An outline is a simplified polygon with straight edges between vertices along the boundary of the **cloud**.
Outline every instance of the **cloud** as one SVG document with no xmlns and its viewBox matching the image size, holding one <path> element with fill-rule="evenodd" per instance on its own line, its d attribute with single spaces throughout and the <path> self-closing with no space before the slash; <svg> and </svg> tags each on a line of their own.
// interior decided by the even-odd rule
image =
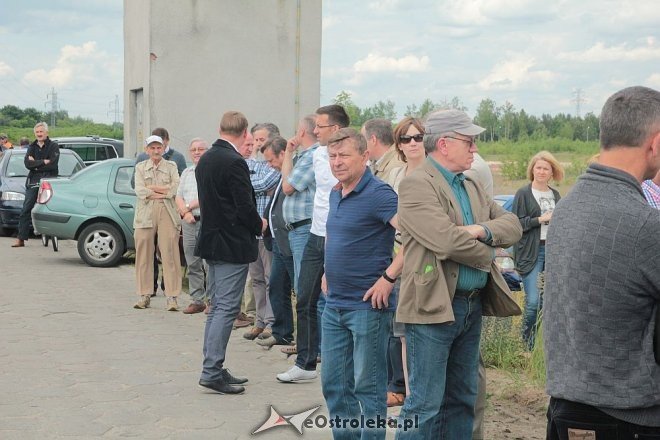
<svg viewBox="0 0 660 440">
<path fill-rule="evenodd" d="M 0 61 L 0 77 L 3 76 L 9 75 L 14 73 L 14 69 L 10 66 L 4 62 Z"/>
<path fill-rule="evenodd" d="M 652 88 L 660 89 L 660 73 L 654 73 L 647 78 L 645 82 L 645 85 L 649 87 L 654 87 Z"/>
<path fill-rule="evenodd" d="M 424 56 L 418 57 L 414 55 L 407 55 L 399 58 L 387 57 L 372 53 L 369 53 L 366 58 L 358 61 L 353 66 L 355 72 L 422 72 L 428 70 L 430 60 L 428 56 Z"/>
<path fill-rule="evenodd" d="M 327 15 L 322 17 L 322 29 L 325 30 L 330 28 L 334 26 L 341 21 L 339 19 L 337 16 L 331 15 Z"/>
<path fill-rule="evenodd" d="M 77 83 L 96 80 L 99 75 L 99 70 L 105 70 L 105 68 L 113 65 L 112 60 L 103 52 L 97 50 L 96 42 L 91 41 L 85 43 L 80 46 L 66 45 L 61 48 L 59 57 L 54 67 L 50 69 L 38 69 L 27 72 L 24 76 L 25 81 L 32 84 L 57 87 L 61 87 Z"/>
<path fill-rule="evenodd" d="M 529 83 L 546 83 L 552 81 L 558 77 L 557 73 L 547 70 L 532 70 L 536 63 L 533 58 L 518 57 L 513 59 L 496 64 L 488 75 L 477 84 L 482 90 L 514 90 Z"/>
<path fill-rule="evenodd" d="M 621 44 L 613 46 L 607 46 L 600 41 L 588 49 L 581 51 L 568 52 L 560 53 L 557 58 L 561 60 L 573 61 L 589 63 L 592 62 L 608 62 L 631 61 L 646 61 L 656 59 L 660 59 L 660 48 L 653 37 L 647 37 L 644 45 L 636 47 L 631 47 L 625 42 Z"/>
<path fill-rule="evenodd" d="M 451 0 L 437 4 L 438 11 L 441 16 L 447 19 L 449 24 L 468 26 L 480 26 L 488 24 L 500 25 L 504 22 L 536 23 L 550 20 L 557 15 L 558 6 L 552 2 L 544 0 Z"/>
</svg>

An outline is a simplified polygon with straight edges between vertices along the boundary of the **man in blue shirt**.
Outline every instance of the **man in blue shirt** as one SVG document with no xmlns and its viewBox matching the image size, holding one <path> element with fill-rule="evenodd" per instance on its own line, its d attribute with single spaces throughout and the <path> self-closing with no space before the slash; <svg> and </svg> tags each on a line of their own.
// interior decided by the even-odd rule
<svg viewBox="0 0 660 440">
<path fill-rule="evenodd" d="M 386 399 L 387 385 L 387 348 L 391 321 L 397 300 L 390 297 L 394 283 L 402 267 L 402 252 L 395 260 L 391 259 L 396 226 L 397 196 L 390 186 L 375 177 L 366 166 L 368 159 L 366 139 L 354 129 L 344 128 L 333 134 L 328 143 L 329 160 L 332 172 L 339 182 L 330 195 L 326 242 L 324 286 L 327 296 L 322 325 L 322 388 L 331 418 L 360 420 L 362 415 L 367 422 L 363 427 L 333 426 L 334 438 L 350 438 L 368 433 L 376 438 L 385 438 L 385 426 L 377 426 L 378 419 L 386 421 L 387 413 Z"/>
</svg>

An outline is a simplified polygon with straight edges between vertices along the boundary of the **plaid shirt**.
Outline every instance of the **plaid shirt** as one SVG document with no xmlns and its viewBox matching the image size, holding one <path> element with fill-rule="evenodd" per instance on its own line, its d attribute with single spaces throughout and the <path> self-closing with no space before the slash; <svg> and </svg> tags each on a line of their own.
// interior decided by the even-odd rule
<svg viewBox="0 0 660 440">
<path fill-rule="evenodd" d="M 319 144 L 316 144 L 306 150 L 299 152 L 297 156 L 297 160 L 288 178 L 288 183 L 297 190 L 292 194 L 286 197 L 283 203 L 283 218 L 288 223 L 293 223 L 312 218 L 315 191 L 316 185 L 313 164 L 313 153 L 317 148 Z"/>
<path fill-rule="evenodd" d="M 253 159 L 245 159 L 250 172 L 250 178 L 256 197 L 256 206 L 259 214 L 263 219 L 265 209 L 269 202 L 271 197 L 270 190 L 274 190 L 278 183 L 280 178 L 280 173 L 276 170 L 270 167 L 267 162 Z"/>
<path fill-rule="evenodd" d="M 649 205 L 657 209 L 660 209 L 660 187 L 651 180 L 645 180 L 641 186 L 647 201 L 648 201 Z"/>
</svg>

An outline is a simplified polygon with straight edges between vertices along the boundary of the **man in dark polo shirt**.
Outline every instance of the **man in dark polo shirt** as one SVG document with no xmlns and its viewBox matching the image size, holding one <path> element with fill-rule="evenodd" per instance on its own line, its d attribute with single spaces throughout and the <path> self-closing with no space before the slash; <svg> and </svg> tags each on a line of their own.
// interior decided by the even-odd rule
<svg viewBox="0 0 660 440">
<path fill-rule="evenodd" d="M 397 196 L 390 186 L 375 178 L 367 167 L 368 153 L 364 137 L 353 129 L 343 128 L 333 134 L 328 143 L 329 162 L 333 175 L 340 181 L 330 194 L 325 257 L 324 291 L 327 295 L 322 322 L 322 388 L 331 418 L 358 419 L 363 415 L 366 420 L 387 419 L 386 397 L 387 387 L 387 350 L 390 325 L 396 302 L 390 295 L 395 281 L 402 267 L 402 252 L 393 262 L 391 258 L 396 226 Z M 355 435 L 360 435 L 361 428 L 335 427 L 332 432 L 335 437 L 341 437 L 353 428 Z M 374 438 L 385 438 L 385 429 L 371 428 Z"/>
</svg>

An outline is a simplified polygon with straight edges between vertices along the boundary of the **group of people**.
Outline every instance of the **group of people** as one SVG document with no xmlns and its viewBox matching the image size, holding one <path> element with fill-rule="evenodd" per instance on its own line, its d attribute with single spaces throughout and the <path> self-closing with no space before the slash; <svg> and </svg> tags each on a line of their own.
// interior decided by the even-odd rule
<svg viewBox="0 0 660 440">
<path fill-rule="evenodd" d="M 4 133 L 0 133 L 0 153 L 10 149 L 14 149 L 14 144 L 10 141 L 8 135 Z M 21 137 L 19 141 L 19 148 L 27 148 L 30 144 L 30 140 L 26 137 Z"/>
<path fill-rule="evenodd" d="M 332 426 L 334 439 L 385 438 L 385 426 L 367 421 L 386 420 L 388 404 L 403 404 L 400 419 L 415 420 L 414 429 L 397 428 L 397 439 L 458 439 L 483 438 L 477 413 L 483 410 L 479 347 L 482 316 L 510 316 L 522 313 L 495 263 L 496 248 L 514 246 L 517 266 L 522 275 L 526 297 L 522 331 L 528 349 L 534 344 L 538 313 L 544 301 L 544 342 L 549 396 L 547 438 L 655 438 L 660 432 L 660 186 L 660 91 L 633 86 L 615 93 L 605 104 L 600 119 L 601 154 L 563 199 L 549 183 L 563 179 L 562 166 L 545 150 L 532 157 L 527 172 L 530 183 L 516 193 L 511 214 L 493 201 L 491 172 L 477 153 L 477 138 L 484 130 L 460 110 L 438 110 L 422 121 L 408 116 L 393 128 L 388 120 L 370 120 L 359 131 L 349 128 L 349 117 L 340 105 L 325 106 L 300 120 L 295 134 L 286 141 L 272 123 L 254 125 L 250 131 L 245 115 L 233 110 L 222 115 L 218 139 L 210 146 L 199 137 L 190 142 L 191 167 L 178 167 L 165 130 L 159 128 L 146 140 L 145 159 L 136 164 L 135 189 L 138 201 L 135 216 L 137 308 L 147 308 L 157 285 L 154 257 L 156 245 L 160 250 L 168 310 L 178 310 L 177 298 L 181 289 L 178 225 L 183 225 L 183 242 L 192 300 L 184 313 L 207 312 L 200 386 L 221 394 L 243 394 L 247 378 L 233 375 L 226 367 L 228 341 L 241 311 L 248 273 L 252 281 L 257 317 L 245 337 L 267 347 L 280 345 L 296 354 L 295 365 L 275 378 L 284 383 L 315 379 L 319 353 L 321 357 L 321 384 L 330 417 L 350 422 Z M 49 141 L 42 125 L 26 158 L 33 170 L 48 171 L 54 163 L 44 155 Z M 539 273 L 546 272 L 543 301 L 538 288 Z M 297 325 L 293 321 L 292 290 L 295 294 Z M 255 147 L 264 159 L 254 158 Z"/>
</svg>

